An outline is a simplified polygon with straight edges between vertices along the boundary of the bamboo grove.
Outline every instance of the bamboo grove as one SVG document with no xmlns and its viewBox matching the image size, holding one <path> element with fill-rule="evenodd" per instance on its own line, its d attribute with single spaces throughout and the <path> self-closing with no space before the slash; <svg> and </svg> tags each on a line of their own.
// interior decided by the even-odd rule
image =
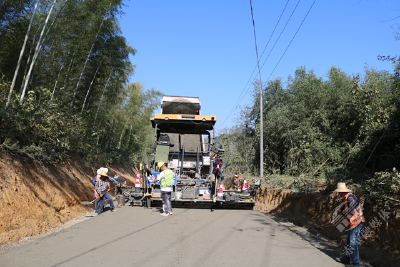
<svg viewBox="0 0 400 267">
<path fill-rule="evenodd" d="M 135 67 L 128 58 L 135 55 L 136 50 L 128 45 L 119 27 L 118 19 L 121 15 L 122 0 L 0 0 L 0 117 L 0 146 L 4 149 L 8 149 L 28 156 L 36 160 L 61 162 L 72 151 L 79 152 L 89 160 L 108 162 L 117 162 L 129 160 L 134 164 L 151 144 L 151 126 L 148 119 L 158 105 L 161 93 L 153 89 L 146 90 L 142 84 L 129 82 L 130 77 L 134 74 Z"/>
<path fill-rule="evenodd" d="M 317 77 L 312 70 L 301 67 L 296 70 L 294 77 L 289 76 L 286 82 L 281 77 L 270 81 L 263 87 L 264 147 L 264 162 L 266 179 L 272 183 L 273 177 L 279 177 L 275 182 L 282 187 L 298 188 L 301 181 L 305 185 L 315 183 L 346 181 L 351 184 L 359 184 L 361 188 L 377 192 L 382 191 L 382 195 L 397 195 L 400 191 L 400 175 L 397 171 L 400 167 L 400 74 L 400 58 L 391 58 L 394 67 L 392 71 L 378 71 L 371 67 L 365 67 L 365 73 L 348 75 L 335 66 L 328 71 L 326 78 Z M 233 172 L 257 175 L 259 168 L 259 95 L 256 89 L 254 95 L 254 105 L 242 108 L 235 126 L 221 130 L 220 135 L 224 143 L 230 146 L 228 169 Z"/>
</svg>

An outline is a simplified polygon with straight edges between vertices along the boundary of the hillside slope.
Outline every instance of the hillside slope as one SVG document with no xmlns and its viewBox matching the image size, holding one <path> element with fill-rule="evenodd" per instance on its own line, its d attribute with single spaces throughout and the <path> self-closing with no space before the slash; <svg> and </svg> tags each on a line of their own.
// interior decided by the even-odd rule
<svg viewBox="0 0 400 267">
<path fill-rule="evenodd" d="M 80 205 L 81 201 L 92 200 L 93 189 L 92 180 L 96 173 L 96 169 L 102 166 L 87 166 L 77 153 L 69 156 L 63 165 L 39 165 L 27 159 L 1 151 L 0 156 L 0 246 L 18 241 L 22 239 L 44 233 L 51 230 L 68 221 L 87 213 L 93 207 Z M 130 184 L 134 182 L 136 176 L 135 171 L 124 165 L 109 166 L 109 175 L 122 174 L 122 181 L 127 180 Z"/>
<path fill-rule="evenodd" d="M 329 192 L 325 192 L 305 194 L 294 193 L 290 190 L 284 191 L 277 191 L 272 188 L 262 188 L 259 193 L 255 209 L 268 213 L 272 213 L 276 216 L 286 218 L 295 224 L 312 230 L 319 232 L 333 240 L 345 245 L 348 232 L 346 231 L 341 232 L 334 226 L 328 226 L 320 230 L 316 230 L 316 227 L 330 221 L 334 207 L 334 195 Z M 366 203 L 360 197 L 360 202 L 364 208 L 365 223 L 363 229 L 371 228 L 373 230 L 368 238 L 362 238 L 365 242 L 360 247 L 360 257 L 365 260 L 369 261 L 373 266 L 389 267 L 394 266 L 399 266 L 400 258 L 400 207 L 397 203 L 387 207 L 376 206 Z M 370 226 L 373 219 L 380 218 L 378 212 L 383 209 L 390 212 L 389 217 L 386 222 L 384 222 L 375 230 Z"/>
</svg>

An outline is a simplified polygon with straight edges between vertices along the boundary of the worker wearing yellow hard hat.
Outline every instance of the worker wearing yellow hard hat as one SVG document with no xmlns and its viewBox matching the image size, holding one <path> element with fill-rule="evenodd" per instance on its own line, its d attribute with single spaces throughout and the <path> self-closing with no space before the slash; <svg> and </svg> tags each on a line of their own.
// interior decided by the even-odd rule
<svg viewBox="0 0 400 267">
<path fill-rule="evenodd" d="M 169 169 L 168 168 L 164 162 L 158 162 L 158 164 L 157 165 L 161 172 L 158 176 L 154 181 L 154 183 L 158 182 L 159 181 L 161 182 L 160 186 L 161 190 L 161 197 L 165 206 L 165 208 L 164 212 L 160 215 L 164 216 L 168 216 L 173 214 L 172 210 L 171 199 L 171 193 L 173 190 L 174 183 L 173 172 Z"/>
<path fill-rule="evenodd" d="M 157 165 L 160 170 L 161 170 L 161 167 L 166 163 L 162 162 L 158 162 L 158 164 Z"/>
</svg>

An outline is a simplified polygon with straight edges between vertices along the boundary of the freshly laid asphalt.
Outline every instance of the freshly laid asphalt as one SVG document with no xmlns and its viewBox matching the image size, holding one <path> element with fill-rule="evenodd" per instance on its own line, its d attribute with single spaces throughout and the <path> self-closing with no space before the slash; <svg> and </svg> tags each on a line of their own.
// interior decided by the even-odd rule
<svg viewBox="0 0 400 267">
<path fill-rule="evenodd" d="M 0 253 L 0 266 L 4 267 L 29 266 L 122 266 L 275 266 L 343 266 L 332 258 L 275 220 L 270 215 L 251 210 L 174 209 L 174 215 L 167 217 L 160 216 L 160 208 L 127 207 L 118 208 L 118 212 L 107 211 L 100 215 L 76 224 L 68 228 L 39 238 L 25 245 Z"/>
</svg>

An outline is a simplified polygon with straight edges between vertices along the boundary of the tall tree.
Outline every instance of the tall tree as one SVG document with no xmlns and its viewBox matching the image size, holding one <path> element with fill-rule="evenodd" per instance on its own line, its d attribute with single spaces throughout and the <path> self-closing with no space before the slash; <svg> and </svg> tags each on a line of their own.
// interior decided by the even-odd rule
<svg viewBox="0 0 400 267">
<path fill-rule="evenodd" d="M 26 78 L 25 80 L 25 84 L 24 84 L 20 99 L 20 101 L 23 101 L 28 83 L 29 83 L 32 70 L 34 65 L 36 61 L 37 56 L 39 52 L 39 49 L 41 46 L 42 39 L 48 22 L 51 14 L 53 10 L 55 4 L 57 0 L 54 0 L 47 17 L 38 41 L 37 44 L 32 61 Z"/>
<path fill-rule="evenodd" d="M 31 17 L 31 18 L 27 32 L 25 36 L 25 39 L 22 47 L 21 50 L 20 56 L 16 67 L 14 77 L 11 85 L 9 94 L 6 105 L 6 109 L 9 106 L 11 99 L 12 94 L 15 84 L 18 74 L 19 69 L 21 64 L 22 58 L 25 50 L 26 44 L 28 40 L 29 35 L 35 14 L 40 0 L 37 0 L 33 11 Z"/>
</svg>

